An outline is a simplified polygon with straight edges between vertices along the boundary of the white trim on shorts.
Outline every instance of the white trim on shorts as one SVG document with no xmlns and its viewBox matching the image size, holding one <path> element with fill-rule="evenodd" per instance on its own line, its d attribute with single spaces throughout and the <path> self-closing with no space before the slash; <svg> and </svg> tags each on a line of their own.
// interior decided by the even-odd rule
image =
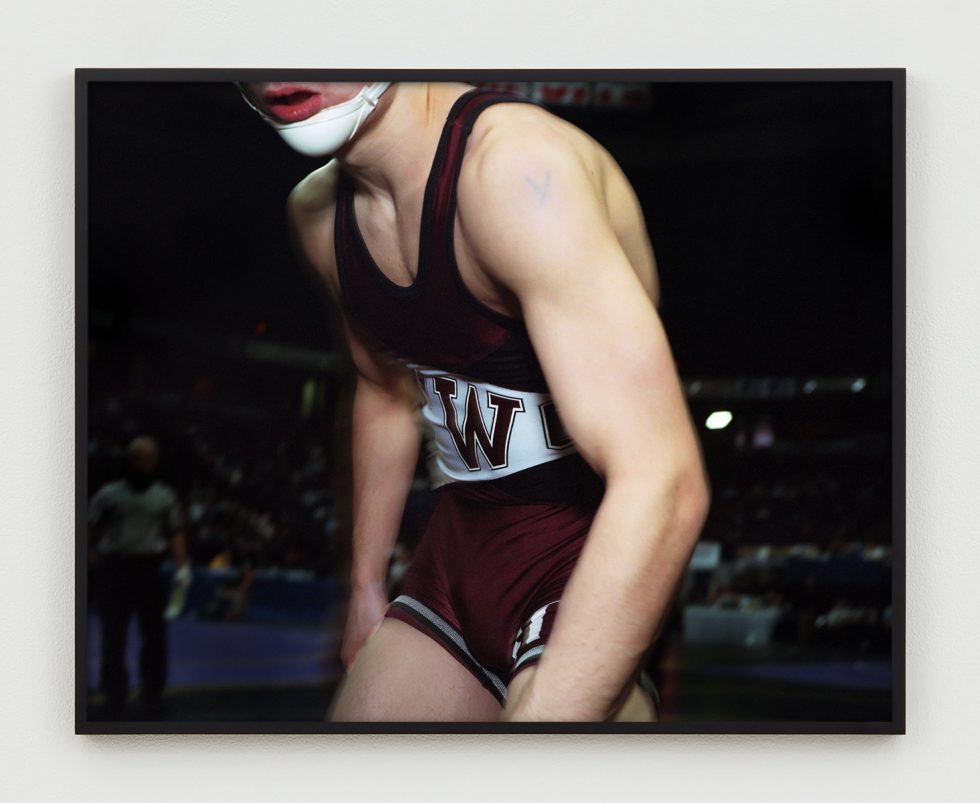
<svg viewBox="0 0 980 803">
<path fill-rule="evenodd" d="M 405 595 L 400 595 L 393 600 L 391 604 L 399 604 L 412 610 L 453 643 L 480 672 L 489 680 L 497 691 L 502 700 L 506 700 L 507 694 L 506 686 L 497 675 L 485 668 L 470 652 L 461 634 L 448 622 L 432 609 L 412 597 Z"/>
</svg>

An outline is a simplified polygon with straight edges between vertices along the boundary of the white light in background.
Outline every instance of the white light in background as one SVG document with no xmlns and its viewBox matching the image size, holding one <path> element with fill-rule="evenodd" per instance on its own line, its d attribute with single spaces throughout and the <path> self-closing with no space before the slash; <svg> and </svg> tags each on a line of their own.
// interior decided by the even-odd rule
<svg viewBox="0 0 980 803">
<path fill-rule="evenodd" d="M 866 386 L 866 380 L 863 378 L 857 378 L 851 385 L 851 390 L 856 393 L 862 391 Z"/>
<path fill-rule="evenodd" d="M 710 414 L 705 422 L 705 426 L 710 430 L 718 430 L 723 429 L 731 423 L 733 417 L 731 411 L 715 411 Z"/>
</svg>

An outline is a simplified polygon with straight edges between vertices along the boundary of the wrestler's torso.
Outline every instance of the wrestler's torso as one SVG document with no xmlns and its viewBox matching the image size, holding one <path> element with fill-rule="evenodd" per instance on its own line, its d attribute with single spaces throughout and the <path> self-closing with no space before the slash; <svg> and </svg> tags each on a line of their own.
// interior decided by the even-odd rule
<svg viewBox="0 0 980 803">
<path fill-rule="evenodd" d="M 307 254 L 337 293 L 351 334 L 375 353 L 392 357 L 414 371 L 425 402 L 424 413 L 435 429 L 443 471 L 455 480 L 496 478 L 566 456 L 574 451 L 562 428 L 513 294 L 494 278 L 493 266 L 484 264 L 460 223 L 460 207 L 470 214 L 480 208 L 480 186 L 475 180 L 482 150 L 489 140 L 497 148 L 530 136 L 561 138 L 587 164 L 597 197 L 602 197 L 612 226 L 648 293 L 656 293 L 652 254 L 633 193 L 608 155 L 583 133 L 541 109 L 492 93 L 469 90 L 455 92 L 432 159 L 417 181 L 403 183 L 393 201 L 379 202 L 332 163 L 308 179 L 307 186 L 319 189 L 319 213 L 307 218 L 294 214 Z M 547 177 L 537 189 L 547 193 Z M 596 266 L 596 280 L 601 282 L 601 266 Z"/>
</svg>

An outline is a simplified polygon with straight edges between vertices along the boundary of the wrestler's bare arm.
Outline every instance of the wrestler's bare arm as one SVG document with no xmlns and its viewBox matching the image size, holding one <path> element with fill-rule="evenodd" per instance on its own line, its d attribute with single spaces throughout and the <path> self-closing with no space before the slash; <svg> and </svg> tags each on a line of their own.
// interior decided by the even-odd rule
<svg viewBox="0 0 980 803">
<path fill-rule="evenodd" d="M 515 294 L 562 419 L 584 457 L 606 480 L 606 491 L 575 570 L 564 593 L 554 627 L 536 673 L 520 700 L 508 702 L 508 719 L 582 720 L 607 718 L 663 620 L 676 585 L 690 557 L 707 509 L 708 492 L 701 456 L 665 334 L 650 297 L 656 292 L 627 259 L 608 215 L 594 161 L 562 137 L 546 136 L 490 139 L 476 155 L 466 185 L 460 184 L 459 225 L 483 268 Z"/>
<path fill-rule="evenodd" d="M 353 534 L 350 612 L 341 651 L 342 662 L 349 667 L 367 638 L 381 622 L 387 602 L 385 586 L 388 565 L 418 457 L 420 434 L 415 408 L 417 393 L 408 373 L 363 342 L 345 324 L 344 331 L 357 374 L 352 407 Z M 334 176 L 330 165 L 311 175 L 292 192 L 288 208 L 290 224 L 301 255 L 323 280 L 336 303 L 338 290 L 332 238 L 333 215 L 332 201 Z M 343 318 L 337 305 L 337 316 Z"/>
<path fill-rule="evenodd" d="M 352 433 L 353 527 L 351 583 L 351 607 L 340 658 L 349 667 L 366 640 L 381 622 L 387 602 L 385 583 L 390 556 L 395 543 L 418 457 L 421 436 L 412 394 L 415 386 L 402 381 L 403 373 L 381 369 L 378 360 L 352 335 L 349 340 L 358 372 L 352 408 Z"/>
</svg>

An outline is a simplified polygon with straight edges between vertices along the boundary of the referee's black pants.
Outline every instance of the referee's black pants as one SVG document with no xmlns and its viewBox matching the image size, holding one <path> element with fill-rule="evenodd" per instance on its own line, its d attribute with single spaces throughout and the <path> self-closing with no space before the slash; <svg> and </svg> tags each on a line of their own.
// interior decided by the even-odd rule
<svg viewBox="0 0 980 803">
<path fill-rule="evenodd" d="M 101 686 L 106 695 L 108 709 L 122 710 L 128 696 L 129 679 L 125 663 L 127 633 L 130 620 L 136 615 L 140 633 L 139 667 L 141 696 L 145 702 L 154 703 L 159 701 L 167 680 L 167 629 L 164 612 L 168 596 L 166 582 L 160 571 L 163 556 L 106 556 L 102 558 L 98 578 L 102 632 L 101 669 Z"/>
</svg>

